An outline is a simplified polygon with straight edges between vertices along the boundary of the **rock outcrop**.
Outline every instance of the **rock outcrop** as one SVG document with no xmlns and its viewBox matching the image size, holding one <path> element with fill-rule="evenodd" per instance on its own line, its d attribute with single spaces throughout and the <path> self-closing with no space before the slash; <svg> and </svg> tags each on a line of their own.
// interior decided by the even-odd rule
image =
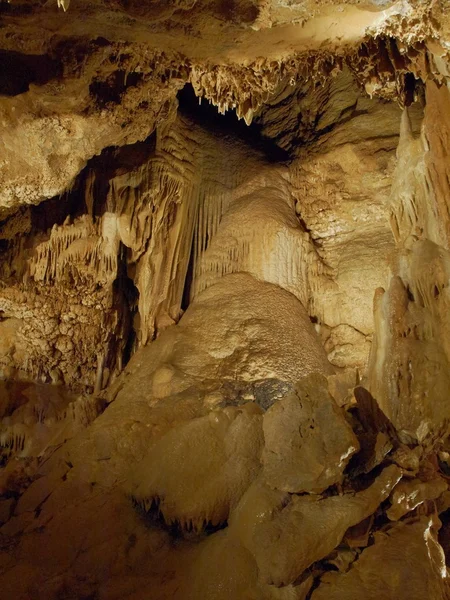
<svg viewBox="0 0 450 600">
<path fill-rule="evenodd" d="M 443 599 L 449 598 L 450 466 L 450 296 L 450 3 L 446 0 L 232 0 L 9 0 L 0 2 L 0 543 L 0 598 L 24 600 L 94 599 L 103 600 L 276 600 Z"/>
</svg>

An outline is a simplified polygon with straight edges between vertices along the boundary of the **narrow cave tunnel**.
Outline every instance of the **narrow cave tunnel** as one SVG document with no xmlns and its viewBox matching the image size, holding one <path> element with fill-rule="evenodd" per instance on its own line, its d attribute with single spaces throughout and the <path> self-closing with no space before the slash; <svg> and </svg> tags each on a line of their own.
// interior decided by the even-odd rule
<svg viewBox="0 0 450 600">
<path fill-rule="evenodd" d="M 446 600 L 450 593 L 447 565 L 450 560 L 450 414 L 447 399 L 450 382 L 450 226 L 448 216 L 450 115 L 449 18 L 437 3 L 349 2 L 281 2 L 196 0 L 161 2 L 17 2 L 0 2 L 0 118 L 0 569 L 0 600 L 70 600 Z"/>
</svg>

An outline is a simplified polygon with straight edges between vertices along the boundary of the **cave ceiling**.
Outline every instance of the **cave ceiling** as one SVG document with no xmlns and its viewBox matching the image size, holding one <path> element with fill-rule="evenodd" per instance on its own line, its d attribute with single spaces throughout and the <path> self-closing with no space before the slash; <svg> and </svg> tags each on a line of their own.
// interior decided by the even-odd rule
<svg viewBox="0 0 450 600">
<path fill-rule="evenodd" d="M 222 112 L 232 109 L 249 123 L 258 112 L 267 135 L 277 135 L 270 126 L 271 105 L 278 99 L 296 104 L 295 96 L 307 95 L 307 90 L 293 92 L 292 87 L 323 82 L 347 65 L 370 94 L 412 102 L 416 78 L 445 78 L 448 38 L 445 2 L 346 2 L 183 2 L 71 2 L 70 7 L 64 2 L 1 2 L 0 43 L 4 68 L 0 110 L 4 129 L 1 142 L 2 153 L 0 214 L 6 215 L 14 206 L 38 202 L 64 192 L 88 160 L 107 146 L 131 144 L 146 137 L 166 118 L 177 93 L 188 81 L 198 97 L 213 103 Z M 316 128 L 312 115 L 304 128 Z M 265 119 L 265 102 L 270 104 Z"/>
</svg>

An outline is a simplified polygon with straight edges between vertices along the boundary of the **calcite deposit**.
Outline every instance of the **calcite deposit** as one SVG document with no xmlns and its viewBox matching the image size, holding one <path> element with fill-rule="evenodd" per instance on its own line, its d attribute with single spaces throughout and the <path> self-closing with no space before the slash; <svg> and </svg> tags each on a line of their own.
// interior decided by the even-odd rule
<svg viewBox="0 0 450 600">
<path fill-rule="evenodd" d="M 0 600 L 447 600 L 450 596 L 450 244 L 450 1 L 435 0 L 0 0 Z"/>
</svg>

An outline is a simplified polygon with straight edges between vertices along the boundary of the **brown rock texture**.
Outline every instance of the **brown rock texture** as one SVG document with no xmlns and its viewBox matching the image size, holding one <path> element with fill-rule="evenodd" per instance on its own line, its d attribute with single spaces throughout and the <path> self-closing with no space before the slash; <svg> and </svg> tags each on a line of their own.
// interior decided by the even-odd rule
<svg viewBox="0 0 450 600">
<path fill-rule="evenodd" d="M 450 215 L 450 1 L 431 0 L 0 0 L 0 599 L 35 600 L 445 600 L 449 598 L 450 530 Z"/>
<path fill-rule="evenodd" d="M 265 445 L 262 457 L 264 479 L 270 487 L 292 493 L 300 493 L 304 492 L 321 493 L 329 487 L 342 482 L 344 470 L 353 454 L 359 450 L 359 443 L 344 415 L 328 392 L 325 378 L 310 376 L 297 386 L 295 395 L 287 396 L 276 403 L 264 415 L 263 425 Z"/>
</svg>

